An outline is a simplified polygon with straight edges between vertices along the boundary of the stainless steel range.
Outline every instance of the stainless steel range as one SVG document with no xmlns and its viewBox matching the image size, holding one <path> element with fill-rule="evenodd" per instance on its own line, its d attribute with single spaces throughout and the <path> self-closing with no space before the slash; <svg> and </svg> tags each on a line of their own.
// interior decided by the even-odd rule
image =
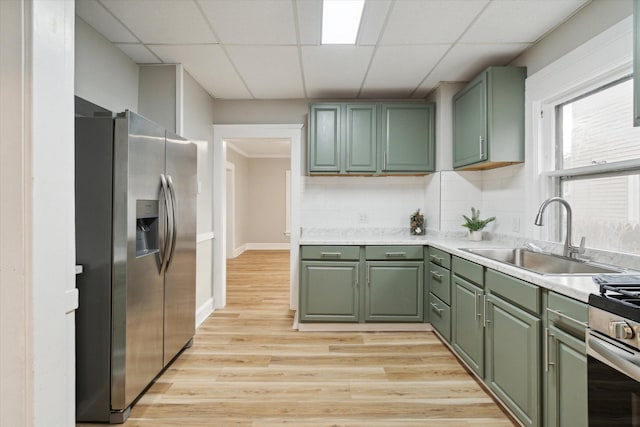
<svg viewBox="0 0 640 427">
<path fill-rule="evenodd" d="M 586 338 L 588 361 L 588 406 L 590 427 L 640 426 L 640 276 L 624 276 L 602 275 L 593 279 L 600 284 L 600 292 L 589 296 L 589 327 Z"/>
</svg>

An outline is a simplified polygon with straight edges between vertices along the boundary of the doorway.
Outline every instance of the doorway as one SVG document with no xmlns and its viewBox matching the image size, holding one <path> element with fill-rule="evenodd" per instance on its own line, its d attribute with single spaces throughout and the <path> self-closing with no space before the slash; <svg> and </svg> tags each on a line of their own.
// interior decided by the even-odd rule
<svg viewBox="0 0 640 427">
<path fill-rule="evenodd" d="M 301 161 L 302 157 L 302 125 L 298 124 L 291 125 L 214 125 L 213 149 L 214 153 L 213 175 L 214 197 L 213 204 L 215 241 L 214 246 L 214 270 L 213 291 L 216 309 L 226 306 L 226 266 L 228 245 L 227 240 L 227 218 L 229 214 L 227 206 L 227 169 L 226 165 L 227 157 L 228 141 L 246 139 L 285 139 L 290 141 L 290 173 L 291 177 L 290 216 L 290 292 L 290 309 L 297 309 L 298 288 L 299 226 L 299 210 L 302 173 Z M 236 194 L 238 184 L 236 176 L 234 182 Z M 234 244 L 238 244 L 236 233 L 235 240 Z M 236 221 L 235 228 L 239 227 Z"/>
<path fill-rule="evenodd" d="M 235 164 L 226 161 L 226 239 L 226 258 L 233 258 L 236 256 L 235 251 L 236 247 L 235 245 L 236 237 L 235 226 L 236 228 L 235 219 Z"/>
</svg>

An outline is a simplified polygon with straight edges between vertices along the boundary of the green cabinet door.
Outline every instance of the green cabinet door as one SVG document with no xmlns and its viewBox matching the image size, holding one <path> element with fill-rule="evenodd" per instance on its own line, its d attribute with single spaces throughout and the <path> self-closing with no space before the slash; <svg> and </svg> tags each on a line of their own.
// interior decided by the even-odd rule
<svg viewBox="0 0 640 427">
<path fill-rule="evenodd" d="M 381 143 L 383 155 L 382 172 L 430 172 L 435 170 L 435 110 L 433 104 L 382 104 L 382 132 Z"/>
<path fill-rule="evenodd" d="M 580 340 L 556 327 L 552 324 L 548 328 L 545 335 L 546 342 L 545 347 L 547 354 L 545 358 L 545 373 L 547 381 L 546 388 L 546 427 L 588 427 L 587 388 L 587 359 L 585 342 Z"/>
<path fill-rule="evenodd" d="M 423 318 L 423 261 L 390 262 L 386 261 L 373 262 L 367 262 L 365 297 L 365 321 L 372 322 L 421 322 Z"/>
<path fill-rule="evenodd" d="M 489 293 L 487 297 L 485 339 L 485 382 L 498 397 L 518 418 L 526 427 L 537 427 L 541 425 L 540 390 L 540 338 L 541 320 L 532 315 Z"/>
<path fill-rule="evenodd" d="M 452 344 L 455 350 L 458 354 L 479 376 L 483 377 L 484 365 L 484 340 L 483 311 L 484 291 L 463 279 L 453 274 L 452 284 Z"/>
<path fill-rule="evenodd" d="M 309 115 L 309 137 L 308 152 L 309 172 L 339 173 L 341 169 L 342 136 L 341 113 L 342 108 L 340 104 L 314 104 L 310 106 Z"/>
<path fill-rule="evenodd" d="M 299 318 L 300 322 L 311 321 L 334 322 L 359 322 L 359 262 L 301 261 Z"/>
<path fill-rule="evenodd" d="M 377 170 L 377 113 L 378 109 L 376 104 L 346 104 L 346 172 L 351 173 L 375 173 Z"/>
<path fill-rule="evenodd" d="M 453 98 L 453 137 L 454 141 L 453 148 L 453 166 L 458 167 L 473 164 L 487 159 L 487 106 L 486 102 L 487 88 L 486 73 L 482 73 Z"/>
</svg>

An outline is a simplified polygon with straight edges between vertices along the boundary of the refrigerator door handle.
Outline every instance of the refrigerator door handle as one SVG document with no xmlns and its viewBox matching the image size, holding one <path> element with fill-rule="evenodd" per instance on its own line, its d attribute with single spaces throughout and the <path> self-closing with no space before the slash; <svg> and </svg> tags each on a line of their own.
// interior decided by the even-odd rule
<svg viewBox="0 0 640 427">
<path fill-rule="evenodd" d="M 171 175 L 167 175 L 167 182 L 171 200 L 172 212 L 171 243 L 171 248 L 169 253 L 167 262 L 166 269 L 168 269 L 174 256 L 177 238 L 177 211 L 176 202 L 175 189 Z"/>
<path fill-rule="evenodd" d="M 172 228 L 173 224 L 172 217 L 172 207 L 170 204 L 170 198 L 167 180 L 164 174 L 160 174 L 161 186 L 165 207 L 165 218 L 162 219 L 165 221 L 165 235 L 163 247 L 163 251 L 161 257 L 160 274 L 163 274 L 168 265 L 170 245 L 171 244 Z"/>
</svg>

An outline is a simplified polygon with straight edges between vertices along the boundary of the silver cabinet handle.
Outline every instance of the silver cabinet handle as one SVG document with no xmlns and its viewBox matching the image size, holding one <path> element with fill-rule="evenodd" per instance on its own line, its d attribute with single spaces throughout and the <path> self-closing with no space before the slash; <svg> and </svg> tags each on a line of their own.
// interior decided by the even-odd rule
<svg viewBox="0 0 640 427">
<path fill-rule="evenodd" d="M 340 258 L 342 254 L 340 253 L 342 252 L 321 252 L 320 256 L 323 257 L 333 257 Z"/>
<path fill-rule="evenodd" d="M 385 252 L 385 257 L 407 257 L 406 252 Z"/>
<path fill-rule="evenodd" d="M 171 249 L 169 255 L 166 266 L 166 269 L 168 269 L 173 259 L 174 258 L 178 231 L 177 226 L 177 205 L 174 186 L 172 178 L 170 175 L 166 175 L 169 192 L 171 197 L 172 217 L 171 245 Z"/>
<path fill-rule="evenodd" d="M 545 372 L 549 372 L 550 366 L 556 366 L 555 360 L 551 362 L 551 355 L 550 357 L 551 350 L 550 339 L 555 340 L 555 335 L 549 332 L 549 328 L 545 328 L 544 349 L 544 358 Z"/>
<path fill-rule="evenodd" d="M 479 153 L 480 159 L 483 159 L 484 155 L 483 140 L 483 138 L 480 134 L 479 139 Z"/>
<path fill-rule="evenodd" d="M 443 277 L 443 275 L 438 273 L 439 272 L 434 271 L 430 271 L 431 276 L 436 279 L 439 280 L 441 280 Z"/>
<path fill-rule="evenodd" d="M 430 258 L 437 263 L 440 264 L 442 263 L 443 259 L 442 257 L 439 257 L 435 255 L 430 255 Z"/>
<path fill-rule="evenodd" d="M 558 316 L 563 319 L 573 323 L 581 327 L 585 327 L 586 328 L 588 327 L 588 323 L 583 322 L 573 318 L 561 312 L 548 308 L 547 307 L 547 312 L 554 314 Z"/>
<path fill-rule="evenodd" d="M 487 328 L 487 323 L 489 323 L 492 321 L 491 320 L 487 318 L 488 311 L 487 306 L 488 302 L 487 301 L 487 294 L 483 295 L 483 327 Z"/>
<path fill-rule="evenodd" d="M 366 271 L 366 277 L 367 285 L 370 286 L 370 266 L 367 262 Z"/>
<path fill-rule="evenodd" d="M 478 309 L 478 297 L 477 292 L 478 291 L 474 290 L 474 318 L 479 316 Z"/>
<path fill-rule="evenodd" d="M 430 303 L 431 306 L 434 312 L 435 311 L 438 315 L 442 315 L 441 314 L 444 310 L 439 308 L 435 303 Z"/>
<path fill-rule="evenodd" d="M 357 264 L 356 267 L 355 282 L 356 288 L 359 288 L 359 264 Z"/>
<path fill-rule="evenodd" d="M 171 217 L 172 209 L 169 198 L 170 198 L 167 180 L 164 174 L 160 174 L 161 188 L 165 206 L 165 216 L 164 220 L 165 224 L 165 232 L 163 252 L 162 251 L 161 257 L 160 274 L 163 274 L 167 266 L 167 262 L 169 258 L 169 253 L 171 242 L 171 240 L 173 221 Z"/>
</svg>

